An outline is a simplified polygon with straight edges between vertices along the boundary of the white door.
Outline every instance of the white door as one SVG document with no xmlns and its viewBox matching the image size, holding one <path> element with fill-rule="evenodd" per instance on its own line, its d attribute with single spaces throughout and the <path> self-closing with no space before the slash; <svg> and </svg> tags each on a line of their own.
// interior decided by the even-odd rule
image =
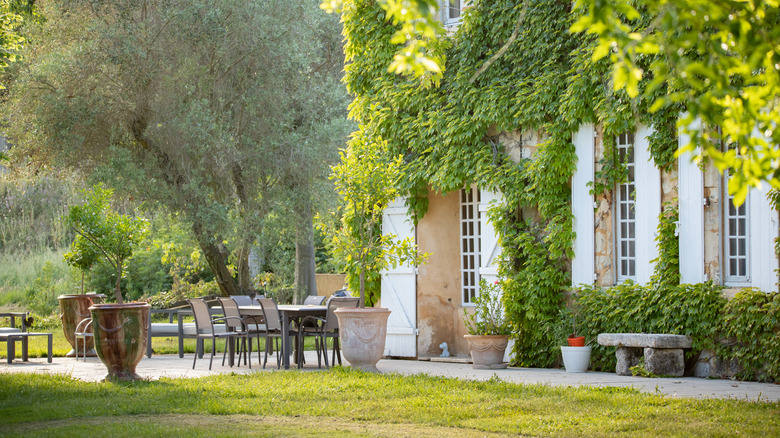
<svg viewBox="0 0 780 438">
<path fill-rule="evenodd" d="M 407 264 L 394 268 L 390 268 L 382 272 L 381 285 L 381 305 L 391 311 L 388 320 L 387 335 L 385 349 L 385 356 L 404 357 L 417 357 L 416 276 L 415 267 Z M 394 234 L 398 240 L 402 240 L 408 237 L 415 239 L 415 228 L 412 221 L 407 215 L 407 209 L 404 204 L 404 199 L 398 198 L 384 210 L 382 229 L 383 235 Z"/>
</svg>

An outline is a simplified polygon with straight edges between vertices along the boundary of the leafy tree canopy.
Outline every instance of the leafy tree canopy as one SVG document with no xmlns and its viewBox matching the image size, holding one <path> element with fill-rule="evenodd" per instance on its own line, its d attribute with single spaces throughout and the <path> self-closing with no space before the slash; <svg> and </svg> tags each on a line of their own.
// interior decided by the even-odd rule
<svg viewBox="0 0 780 438">
<path fill-rule="evenodd" d="M 577 0 L 576 5 L 583 15 L 571 29 L 576 32 L 585 31 L 598 37 L 598 44 L 593 52 L 594 61 L 607 57 L 611 62 L 615 89 L 625 89 L 631 97 L 650 96 L 661 86 L 668 83 L 670 92 L 655 96 L 651 111 L 682 102 L 688 113 L 681 123 L 693 141 L 682 150 L 694 150 L 697 146 L 702 156 L 711 158 L 716 166 L 733 174 L 729 189 L 738 204 L 743 202 L 750 186 L 758 186 L 763 179 L 776 188 L 780 187 L 780 131 L 776 126 L 780 121 L 780 52 L 780 3 L 776 0 L 719 1 L 703 0 L 617 0 Z M 721 148 L 724 142 L 738 146 L 733 148 Z M 640 84 L 643 78 L 651 79 L 645 87 Z M 653 59 L 649 66 L 645 61 L 650 55 Z"/>
</svg>

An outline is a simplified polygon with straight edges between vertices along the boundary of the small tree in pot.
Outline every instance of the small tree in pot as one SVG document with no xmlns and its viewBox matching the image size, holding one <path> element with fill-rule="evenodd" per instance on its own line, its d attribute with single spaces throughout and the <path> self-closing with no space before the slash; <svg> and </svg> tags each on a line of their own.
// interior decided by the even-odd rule
<svg viewBox="0 0 780 438">
<path fill-rule="evenodd" d="M 464 308 L 464 316 L 469 334 L 464 336 L 468 341 L 474 369 L 502 369 L 508 366 L 503 360 L 511 329 L 505 313 L 502 301 L 502 296 L 499 280 L 491 284 L 480 278 L 479 294 L 474 299 L 473 313 Z"/>
<path fill-rule="evenodd" d="M 120 286 L 126 259 L 132 255 L 133 248 L 143 237 L 146 232 L 145 220 L 115 213 L 110 206 L 113 192 L 101 184 L 84 193 L 86 200 L 84 205 L 71 207 L 65 221 L 77 234 L 72 246 L 72 260 L 87 261 L 97 253 L 115 269 L 116 278 L 114 291 L 117 304 L 96 304 L 89 308 L 93 319 L 96 352 L 108 369 L 107 379 L 130 380 L 140 378 L 135 372 L 135 368 L 142 356 L 146 346 L 149 312 L 149 305 L 145 303 L 124 303 Z"/>
<path fill-rule="evenodd" d="M 418 265 L 426 260 L 428 254 L 419 254 L 412 238 L 399 239 L 396 235 L 382 232 L 382 222 L 385 209 L 399 194 L 396 188 L 403 160 L 400 156 L 389 158 L 382 155 L 383 144 L 376 144 L 361 134 L 356 134 L 349 144 L 346 152 L 341 152 L 341 163 L 333 168 L 333 180 L 343 203 L 340 209 L 340 226 L 333 225 L 337 220 L 330 221 L 331 244 L 334 254 L 344 263 L 350 284 L 354 285 L 357 276 L 360 301 L 360 309 L 341 308 L 335 311 L 339 321 L 339 330 L 343 354 L 353 367 L 377 372 L 376 364 L 383 354 L 386 338 L 387 320 L 390 313 L 389 309 L 371 307 L 379 299 L 379 283 L 370 280 L 378 279 L 379 273 L 388 267 L 406 263 Z M 367 291 L 367 276 L 374 287 Z"/>
</svg>

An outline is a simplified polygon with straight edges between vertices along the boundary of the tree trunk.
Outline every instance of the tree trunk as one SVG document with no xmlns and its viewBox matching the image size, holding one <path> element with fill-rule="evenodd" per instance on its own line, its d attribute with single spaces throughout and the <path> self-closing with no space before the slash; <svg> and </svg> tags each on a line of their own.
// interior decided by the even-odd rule
<svg viewBox="0 0 780 438">
<path fill-rule="evenodd" d="M 206 260 L 211 270 L 214 274 L 219 288 L 222 295 L 227 297 L 231 295 L 240 295 L 242 293 L 227 267 L 227 259 L 229 254 L 222 245 L 215 244 L 213 240 L 203 235 L 201 227 L 198 223 L 193 223 L 193 230 Z"/>
<path fill-rule="evenodd" d="M 249 257 L 251 250 L 250 246 L 244 243 L 241 248 L 237 252 L 238 285 L 245 295 L 252 287 L 252 281 L 249 263 Z"/>
<path fill-rule="evenodd" d="M 315 272 L 316 272 L 314 243 L 313 222 L 310 205 L 306 205 L 301 211 L 305 228 L 301 235 L 296 243 L 295 264 L 295 284 L 297 289 L 305 291 L 308 296 L 316 296 L 317 292 Z"/>
</svg>

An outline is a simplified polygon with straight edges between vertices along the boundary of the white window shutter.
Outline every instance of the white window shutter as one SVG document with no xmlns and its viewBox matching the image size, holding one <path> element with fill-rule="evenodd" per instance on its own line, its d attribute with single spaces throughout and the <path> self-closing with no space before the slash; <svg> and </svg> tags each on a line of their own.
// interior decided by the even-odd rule
<svg viewBox="0 0 780 438">
<path fill-rule="evenodd" d="M 679 259 L 681 279 L 681 283 L 690 284 L 700 283 L 706 281 L 704 270 L 704 207 L 703 174 L 696 162 L 691 161 L 693 153 L 687 152 L 680 156 L 678 162 L 679 218 L 679 237 L 680 241 L 679 252 Z M 690 141 L 690 137 L 680 129 L 678 137 L 679 141 L 678 146 L 684 148 Z M 700 123 L 698 119 L 693 123 Z"/>
<path fill-rule="evenodd" d="M 657 258 L 658 252 L 655 240 L 658 224 L 658 216 L 661 210 L 661 186 L 660 171 L 653 161 L 649 149 L 649 142 L 647 137 L 652 133 L 652 129 L 643 125 L 638 125 L 635 137 L 635 147 L 636 211 L 637 241 L 636 245 L 637 283 L 642 284 L 648 283 L 653 272 L 653 266 L 650 261 Z"/>
<path fill-rule="evenodd" d="M 752 287 L 758 288 L 766 292 L 778 291 L 778 277 L 776 271 L 778 267 L 778 260 L 774 250 L 774 241 L 778 236 L 778 228 L 777 211 L 773 210 L 767 197 L 769 186 L 766 182 L 761 187 L 751 189 L 748 195 L 748 209 L 750 240 L 750 261 L 751 283 Z"/>
<path fill-rule="evenodd" d="M 575 147 L 577 158 L 577 166 L 572 179 L 572 202 L 573 228 L 576 234 L 573 247 L 574 255 L 572 262 L 572 286 L 594 283 L 595 263 L 595 239 L 594 228 L 595 224 L 594 211 L 594 199 L 590 192 L 591 188 L 587 184 L 594 180 L 594 138 L 595 130 L 592 124 L 581 125 L 579 130 L 573 136 L 572 141 Z"/>
<path fill-rule="evenodd" d="M 496 193 L 482 190 L 480 190 L 480 201 L 478 206 L 480 214 L 480 261 L 479 274 L 480 278 L 484 278 L 486 282 L 491 283 L 497 280 L 498 276 L 498 271 L 497 258 L 500 254 L 501 250 L 496 232 L 494 226 L 488 219 L 488 210 L 492 201 L 499 201 L 501 197 L 500 193 Z"/>
</svg>

